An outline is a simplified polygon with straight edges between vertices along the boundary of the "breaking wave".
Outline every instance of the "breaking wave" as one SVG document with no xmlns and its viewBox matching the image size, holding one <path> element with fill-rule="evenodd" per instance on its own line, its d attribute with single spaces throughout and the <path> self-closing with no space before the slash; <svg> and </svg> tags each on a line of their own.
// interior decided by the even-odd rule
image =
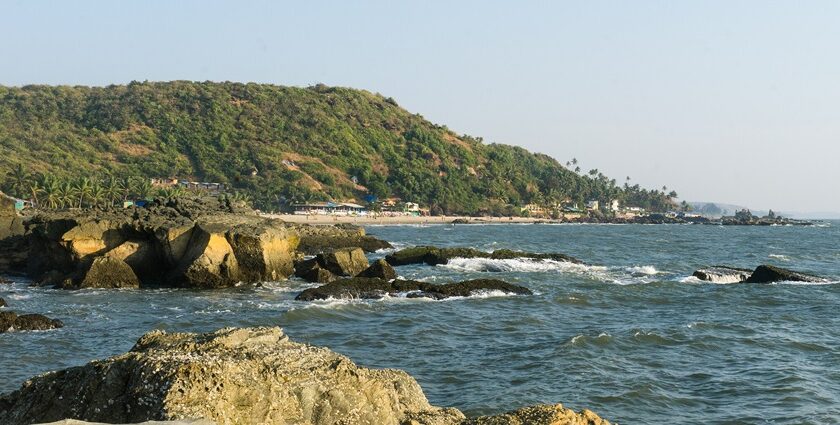
<svg viewBox="0 0 840 425">
<path fill-rule="evenodd" d="M 649 283 L 655 281 L 654 277 L 663 273 L 651 265 L 613 267 L 590 265 L 544 259 L 531 259 L 527 258 L 505 259 L 471 258 L 453 258 L 446 264 L 437 266 L 456 271 L 469 272 L 509 272 L 532 273 L 548 273 L 552 272 L 584 276 L 595 280 L 612 283 L 624 284 Z"/>
</svg>

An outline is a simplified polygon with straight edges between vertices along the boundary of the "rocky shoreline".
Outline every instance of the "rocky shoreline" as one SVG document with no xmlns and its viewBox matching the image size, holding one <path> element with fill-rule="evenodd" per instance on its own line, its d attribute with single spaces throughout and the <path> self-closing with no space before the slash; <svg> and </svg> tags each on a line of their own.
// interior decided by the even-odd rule
<svg viewBox="0 0 840 425">
<path fill-rule="evenodd" d="M 213 423 L 248 424 L 254 423 L 271 424 L 303 423 L 315 425 L 364 424 L 425 425 L 489 425 L 493 424 L 572 425 L 609 425 L 608 421 L 588 410 L 576 412 L 558 405 L 537 405 L 500 415 L 468 418 L 456 408 L 444 408 L 431 405 L 415 380 L 402 370 L 361 368 L 347 358 L 324 348 L 293 342 L 280 329 L 276 328 L 225 328 L 208 334 L 150 332 L 140 338 L 129 352 L 81 366 L 44 374 L 28 380 L 19 390 L 0 396 L 0 423 L 11 425 L 51 422 L 68 419 L 114 423 L 132 423 L 155 420 L 207 420 Z"/>
</svg>

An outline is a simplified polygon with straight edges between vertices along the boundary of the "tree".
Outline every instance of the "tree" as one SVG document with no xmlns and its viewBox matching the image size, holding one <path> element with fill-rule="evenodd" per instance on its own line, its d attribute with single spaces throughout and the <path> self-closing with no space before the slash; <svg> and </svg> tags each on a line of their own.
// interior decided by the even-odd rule
<svg viewBox="0 0 840 425">
<path fill-rule="evenodd" d="M 74 194 L 78 200 L 78 206 L 80 209 L 83 205 L 86 199 L 90 198 L 93 188 L 93 184 L 91 180 L 86 177 L 82 177 L 76 181 L 73 187 Z"/>
<path fill-rule="evenodd" d="M 15 167 L 14 167 L 5 174 L 8 182 L 8 186 L 14 196 L 21 198 L 25 197 L 25 194 L 29 188 L 29 183 L 30 175 L 24 167 L 22 163 L 17 163 Z"/>
</svg>

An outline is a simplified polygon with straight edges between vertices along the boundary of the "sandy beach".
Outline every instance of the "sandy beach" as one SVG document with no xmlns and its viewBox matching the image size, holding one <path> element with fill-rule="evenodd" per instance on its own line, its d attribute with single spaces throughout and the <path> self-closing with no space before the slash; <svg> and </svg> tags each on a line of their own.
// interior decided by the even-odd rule
<svg viewBox="0 0 840 425">
<path fill-rule="evenodd" d="M 435 224 L 448 224 L 456 220 L 463 220 L 473 223 L 494 223 L 498 224 L 523 223 L 545 222 L 545 219 L 521 217 L 477 217 L 455 216 L 422 216 L 418 217 L 410 216 L 342 216 L 318 215 L 273 214 L 260 214 L 265 217 L 280 219 L 287 222 L 321 225 L 326 225 L 344 223 L 363 225 Z"/>
</svg>

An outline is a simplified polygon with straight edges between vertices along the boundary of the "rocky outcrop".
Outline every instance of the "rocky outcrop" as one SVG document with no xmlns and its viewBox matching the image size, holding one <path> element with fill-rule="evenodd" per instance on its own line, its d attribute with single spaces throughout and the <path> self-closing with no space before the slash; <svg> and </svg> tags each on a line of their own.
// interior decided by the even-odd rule
<svg viewBox="0 0 840 425">
<path fill-rule="evenodd" d="M 431 265 L 445 264 L 454 258 L 474 258 L 505 259 L 524 258 L 538 260 L 549 260 L 581 264 L 581 261 L 573 257 L 557 253 L 531 253 L 504 249 L 488 252 L 477 250 L 473 248 L 440 248 L 429 246 L 419 246 L 401 250 L 389 255 L 385 258 L 388 263 L 394 266 L 425 263 Z"/>
<path fill-rule="evenodd" d="M 53 421 L 68 418 L 115 423 L 202 418 L 218 423 L 265 424 L 400 424 L 411 414 L 425 414 L 431 417 L 452 416 L 449 411 L 430 406 L 417 382 L 404 372 L 395 370 L 375 370 L 358 367 L 350 360 L 327 349 L 291 342 L 279 328 L 252 328 L 248 329 L 225 329 L 209 334 L 170 334 L 154 331 L 144 335 L 128 353 L 85 365 L 39 376 L 28 381 L 16 392 L 0 397 L 0 423 L 11 425 Z"/>
<path fill-rule="evenodd" d="M 151 332 L 143 336 L 128 353 L 76 367 L 40 375 L 29 380 L 17 391 L 0 396 L 0 423 L 11 425 L 50 422 L 68 418 L 111 423 L 134 423 L 152 420 L 189 420 L 202 419 L 221 424 L 290 424 L 333 425 L 487 425 L 491 424 L 574 425 L 609 425 L 589 410 L 576 413 L 559 405 L 530 407 L 501 415 L 468 419 L 457 409 L 436 407 L 429 404 L 417 382 L 406 373 L 398 370 L 376 370 L 359 367 L 350 360 L 325 348 L 314 347 L 290 341 L 279 328 L 227 328 L 206 334 Z"/>
<path fill-rule="evenodd" d="M 13 238 L 0 239 L 0 258 L 9 258 L 4 251 L 23 253 L 14 261 L 0 262 L 0 272 L 26 272 L 34 281 L 66 288 L 95 287 L 137 287 L 126 266 L 133 272 L 140 286 L 173 286 L 195 288 L 218 288 L 253 282 L 284 280 L 294 272 L 294 261 L 302 255 L 298 250 L 302 235 L 318 235 L 318 241 L 325 246 L 341 246 L 350 240 L 371 244 L 375 238 L 367 237 L 360 228 L 324 226 L 325 230 L 310 226 L 289 224 L 237 209 L 216 198 L 203 199 L 182 199 L 156 202 L 145 208 L 41 212 L 27 219 Z M 367 267 L 363 252 L 351 252 L 349 273 L 355 274 Z"/>
<path fill-rule="evenodd" d="M 769 265 L 761 265 L 753 270 L 724 266 L 715 266 L 695 271 L 692 275 L 699 279 L 716 283 L 770 283 L 782 281 L 807 282 L 823 282 L 828 281 L 824 278 Z"/>
<path fill-rule="evenodd" d="M 592 411 L 585 409 L 580 412 L 576 412 L 570 409 L 565 408 L 560 404 L 554 405 L 539 405 L 524 408 L 503 414 L 491 416 L 484 416 L 465 420 L 461 425 L 609 425 L 608 421 L 600 417 Z"/>
<path fill-rule="evenodd" d="M 752 270 L 726 266 L 712 266 L 712 267 L 701 269 L 694 271 L 693 276 L 701 280 L 716 283 L 737 283 L 746 281 L 752 273 Z"/>
<path fill-rule="evenodd" d="M 366 252 L 374 252 L 381 249 L 392 248 L 391 244 L 386 241 L 367 235 L 362 227 L 346 224 L 340 224 L 333 226 L 316 226 L 300 225 L 294 226 L 300 236 L 299 251 L 306 255 L 313 255 L 335 249 L 359 247 Z"/>
<path fill-rule="evenodd" d="M 806 282 L 825 282 L 826 279 L 819 277 L 798 272 L 782 268 L 769 265 L 759 265 L 753 272 L 749 278 L 744 281 L 748 283 L 769 283 L 783 281 Z"/>
<path fill-rule="evenodd" d="M 392 280 L 397 278 L 396 270 L 386 261 L 382 259 L 377 260 L 366 269 L 357 275 L 357 277 L 376 278 L 387 280 Z"/>
<path fill-rule="evenodd" d="M 40 314 L 27 314 L 19 315 L 10 311 L 0 311 L 0 333 L 15 331 L 46 330 L 60 328 L 64 326 L 60 320 L 49 318 Z"/>
<path fill-rule="evenodd" d="M 422 297 L 437 299 L 442 299 L 459 296 L 469 296 L 479 292 L 498 291 L 511 294 L 530 295 L 531 291 L 524 287 L 493 279 L 479 279 L 441 285 L 418 281 L 397 279 L 392 281 L 376 278 L 357 277 L 349 279 L 339 279 L 319 287 L 306 289 L 297 296 L 295 300 L 304 301 L 310 301 L 328 299 L 377 299 L 386 296 L 407 293 L 409 297 L 416 298 Z"/>
<path fill-rule="evenodd" d="M 8 305 L 4 299 L 2 298 L 0 298 L 0 308 L 7 307 Z"/>
</svg>

